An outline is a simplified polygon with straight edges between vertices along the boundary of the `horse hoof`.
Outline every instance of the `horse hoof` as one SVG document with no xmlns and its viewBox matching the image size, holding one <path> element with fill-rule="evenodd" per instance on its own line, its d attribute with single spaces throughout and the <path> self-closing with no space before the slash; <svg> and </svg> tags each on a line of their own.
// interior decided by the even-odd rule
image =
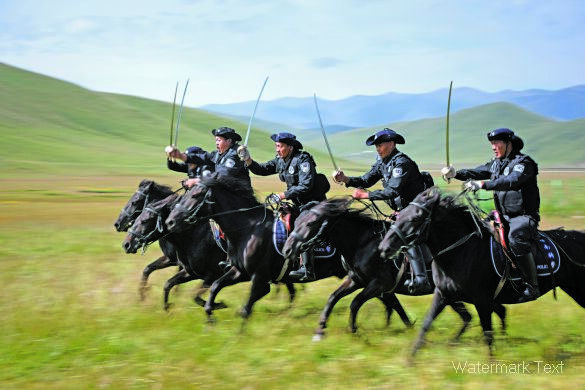
<svg viewBox="0 0 585 390">
<path fill-rule="evenodd" d="M 207 319 L 207 324 L 212 325 L 214 325 L 216 323 L 216 319 L 212 316 L 208 316 Z"/>
<path fill-rule="evenodd" d="M 228 308 L 228 307 L 225 303 L 221 302 L 215 304 L 215 308 L 216 310 Z"/>
<path fill-rule="evenodd" d="M 167 313 L 170 310 L 173 305 L 172 303 L 168 303 L 164 305 L 164 309 Z"/>
<path fill-rule="evenodd" d="M 324 334 L 314 334 L 312 338 L 313 343 L 314 342 L 318 342 L 320 341 L 324 338 Z"/>
</svg>

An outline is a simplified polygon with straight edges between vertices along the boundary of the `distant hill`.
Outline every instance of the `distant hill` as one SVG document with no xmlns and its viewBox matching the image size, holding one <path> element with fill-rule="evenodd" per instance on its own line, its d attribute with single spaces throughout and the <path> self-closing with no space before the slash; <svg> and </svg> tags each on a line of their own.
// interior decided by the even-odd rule
<svg viewBox="0 0 585 390">
<path fill-rule="evenodd" d="M 111 175 L 147 177 L 153 175 L 175 175 L 167 170 L 163 149 L 169 142 L 171 107 L 170 103 L 129 96 L 95 92 L 76 85 L 0 63 L 0 131 L 2 135 L 0 146 L 1 177 L 21 176 L 46 178 L 55 175 Z M 525 151 L 533 156 L 542 167 L 585 167 L 585 155 L 582 150 L 585 140 L 585 119 L 562 121 L 535 114 L 510 103 L 493 103 L 455 111 L 451 114 L 451 160 L 458 168 L 486 162 L 492 156 L 485 135 L 488 129 L 505 126 L 515 129 L 526 142 Z M 380 126 L 392 127 L 404 135 L 408 142 L 399 148 L 410 155 L 425 169 L 438 169 L 445 161 L 445 119 L 444 114 L 414 121 L 382 122 Z M 364 172 L 375 159 L 375 148 L 365 146 L 364 140 L 379 127 L 342 128 L 335 132 L 328 130 L 329 141 L 337 163 L 350 174 Z M 211 129 L 223 125 L 234 126 L 244 137 L 249 116 L 230 118 L 191 108 L 184 108 L 179 144 L 182 149 L 195 144 L 212 151 L 214 144 Z M 274 144 L 269 137 L 274 129 L 294 129 L 284 121 L 267 122 L 259 119 L 254 123 L 249 142 L 250 151 L 257 160 L 264 161 L 274 157 Z M 311 127 L 294 130 L 306 149 L 314 155 L 320 171 L 329 173 L 332 167 L 316 118 Z M 322 109 L 323 120 L 327 122 L 326 111 Z"/>
<path fill-rule="evenodd" d="M 327 100 L 319 99 L 319 108 L 328 131 L 336 132 L 351 127 L 355 128 L 377 126 L 388 123 L 445 116 L 448 97 L 448 88 L 432 92 L 419 94 L 387 93 L 382 95 L 368 96 L 358 95 L 339 100 Z M 465 109 L 498 102 L 511 103 L 528 111 L 557 120 L 570 120 L 585 118 L 585 85 L 553 91 L 534 89 L 522 91 L 504 91 L 489 93 L 475 89 L 461 87 L 452 89 L 451 113 Z M 269 101 L 262 101 L 258 108 L 256 116 L 262 120 L 285 123 L 295 128 L 310 128 L 319 125 L 312 96 L 306 98 L 286 98 Z M 204 105 L 199 108 L 222 115 L 241 116 L 249 116 L 253 109 L 254 101 L 236 103 Z"/>
</svg>

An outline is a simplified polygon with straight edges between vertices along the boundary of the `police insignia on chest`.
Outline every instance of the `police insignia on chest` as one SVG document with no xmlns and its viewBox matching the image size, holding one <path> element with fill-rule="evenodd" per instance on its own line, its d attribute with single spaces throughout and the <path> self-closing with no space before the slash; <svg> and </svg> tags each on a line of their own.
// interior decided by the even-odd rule
<svg viewBox="0 0 585 390">
<path fill-rule="evenodd" d="M 293 166 L 290 166 L 288 170 L 289 174 L 294 174 L 295 171 Z"/>
<path fill-rule="evenodd" d="M 235 162 L 232 160 L 228 160 L 225 162 L 225 166 L 229 168 L 231 168 L 235 166 Z"/>
<path fill-rule="evenodd" d="M 509 173 L 509 167 L 506 167 L 504 170 L 503 174 L 504 172 L 504 176 L 505 175 L 507 176 Z"/>
</svg>

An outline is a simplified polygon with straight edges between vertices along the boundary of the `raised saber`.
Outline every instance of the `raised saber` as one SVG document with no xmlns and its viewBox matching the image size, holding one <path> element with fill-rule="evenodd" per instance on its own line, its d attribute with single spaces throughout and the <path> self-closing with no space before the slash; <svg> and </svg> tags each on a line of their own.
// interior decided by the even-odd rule
<svg viewBox="0 0 585 390">
<path fill-rule="evenodd" d="M 172 113 L 170 129 L 170 135 L 169 133 L 170 138 L 169 145 L 173 145 L 173 135 L 174 121 L 176 105 L 176 98 L 178 89 L 178 85 L 179 83 L 177 81 L 176 86 L 173 100 L 172 109 Z"/>
<path fill-rule="evenodd" d="M 184 105 L 184 101 L 186 94 L 189 82 L 189 79 L 187 79 L 184 89 L 184 90 L 181 102 L 177 119 L 177 122 L 175 130 L 175 135 L 174 144 L 172 145 L 177 146 L 178 144 L 178 138 L 181 119 Z"/>
<path fill-rule="evenodd" d="M 450 168 L 449 138 L 449 127 L 450 107 L 451 97 L 452 87 L 453 81 L 451 81 L 449 89 L 448 101 L 446 117 L 446 166 Z M 450 179 L 447 179 L 447 183 L 450 183 Z"/>
<path fill-rule="evenodd" d="M 335 170 L 337 171 L 339 170 L 337 165 L 335 161 L 331 150 L 330 147 L 322 121 L 317 101 L 316 94 L 315 92 L 314 97 L 314 101 L 316 110 L 324 140 L 329 154 Z"/>
<path fill-rule="evenodd" d="M 247 133 L 245 139 L 244 145 L 247 146 L 253 120 L 260 100 L 264 89 L 266 85 L 269 78 L 268 76 L 267 76 L 263 84 L 255 104 L 252 115 L 251 115 L 248 126 Z"/>
</svg>

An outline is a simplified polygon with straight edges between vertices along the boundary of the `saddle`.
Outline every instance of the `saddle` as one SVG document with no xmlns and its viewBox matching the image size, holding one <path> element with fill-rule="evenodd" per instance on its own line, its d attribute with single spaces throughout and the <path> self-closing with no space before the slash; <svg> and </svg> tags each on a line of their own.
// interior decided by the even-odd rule
<svg viewBox="0 0 585 390">
<path fill-rule="evenodd" d="M 294 222 L 298 215 L 298 211 L 290 206 L 283 204 L 278 211 L 277 216 L 274 221 L 273 230 L 273 241 L 275 249 L 282 257 L 283 255 L 282 250 L 287 239 L 290 233 L 294 228 Z M 332 245 L 324 241 L 313 247 L 313 253 L 315 258 L 330 258 L 335 254 L 336 250 Z"/>
<path fill-rule="evenodd" d="M 510 280 L 518 280 L 522 279 L 519 271 L 514 263 L 511 259 L 514 257 L 509 251 L 506 240 L 506 227 L 502 222 L 498 212 L 494 210 L 489 215 L 487 223 L 492 233 L 492 237 L 490 237 L 491 256 L 494 269 L 501 278 L 504 275 L 507 261 L 513 266 L 510 269 Z M 548 276 L 558 272 L 560 265 L 560 255 L 558 249 L 550 239 L 540 231 L 538 231 L 538 238 L 532 245 L 531 251 L 535 262 L 538 276 Z"/>
</svg>

